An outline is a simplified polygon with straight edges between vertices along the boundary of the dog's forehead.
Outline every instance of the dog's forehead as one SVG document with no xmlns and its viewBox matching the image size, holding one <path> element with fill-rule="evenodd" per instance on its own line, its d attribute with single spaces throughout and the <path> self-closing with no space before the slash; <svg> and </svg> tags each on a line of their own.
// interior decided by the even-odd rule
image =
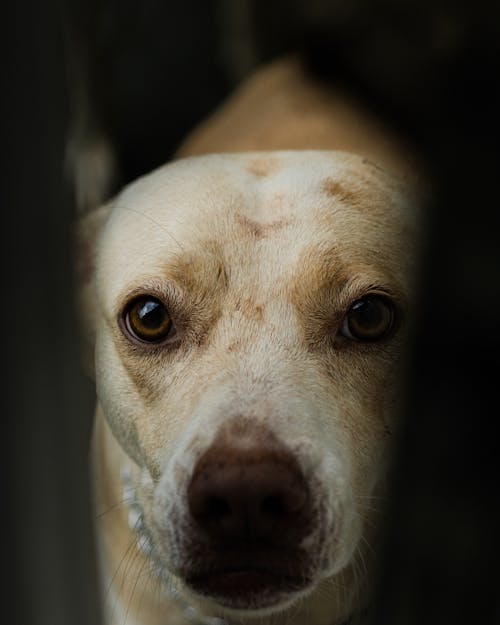
<svg viewBox="0 0 500 625">
<path fill-rule="evenodd" d="M 396 180 L 374 163 L 353 154 L 330 151 L 290 151 L 281 152 L 211 155 L 185 159 L 171 163 L 140 179 L 128 187 L 118 199 L 117 206 L 120 212 L 132 208 L 160 221 L 179 220 L 183 217 L 197 220 L 202 215 L 210 214 L 213 218 L 240 209 L 248 213 L 256 220 L 266 221 L 278 212 L 284 211 L 297 217 L 307 219 L 310 211 L 321 207 L 325 202 L 315 204 L 314 200 L 322 196 L 343 200 L 352 205 L 361 202 L 360 192 L 372 193 L 396 184 Z"/>
<path fill-rule="evenodd" d="M 338 152 L 298 151 L 284 152 L 214 155 L 185 159 L 170 164 L 131 185 L 117 199 L 103 237 L 100 263 L 113 284 L 122 285 L 124 281 L 162 274 L 169 259 L 210 253 L 215 249 L 222 249 L 225 260 L 242 264 L 242 256 L 252 264 L 267 264 L 274 268 L 291 263 L 310 245 L 377 245 L 388 246 L 390 238 L 399 242 L 403 233 L 408 232 L 411 216 L 399 183 L 375 165 L 357 156 Z M 377 241 L 365 234 L 375 228 Z"/>
</svg>

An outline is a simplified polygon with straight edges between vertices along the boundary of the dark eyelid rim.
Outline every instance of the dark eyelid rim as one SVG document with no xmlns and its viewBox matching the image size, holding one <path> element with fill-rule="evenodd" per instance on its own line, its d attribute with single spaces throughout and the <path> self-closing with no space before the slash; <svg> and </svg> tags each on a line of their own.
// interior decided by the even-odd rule
<svg viewBox="0 0 500 625">
<path fill-rule="evenodd" d="M 151 297 L 159 300 L 166 308 L 173 318 L 179 311 L 180 303 L 183 298 L 182 291 L 174 284 L 170 282 L 161 283 L 154 281 L 149 282 L 145 282 L 139 286 L 127 289 L 117 298 L 117 302 L 115 316 L 123 315 L 127 308 L 135 301 L 141 297 Z"/>
<path fill-rule="evenodd" d="M 402 316 L 405 306 L 404 298 L 397 294 L 395 289 L 386 284 L 371 282 L 362 282 L 357 280 L 353 280 L 343 288 L 340 293 L 338 309 L 340 313 L 340 317 L 342 320 L 356 302 L 370 296 L 377 296 L 389 300 L 393 305 L 397 314 Z"/>
</svg>

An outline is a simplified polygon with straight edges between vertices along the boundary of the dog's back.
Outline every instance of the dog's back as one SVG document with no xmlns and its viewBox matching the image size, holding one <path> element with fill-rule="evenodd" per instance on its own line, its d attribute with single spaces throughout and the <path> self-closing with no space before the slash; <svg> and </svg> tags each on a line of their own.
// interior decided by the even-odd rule
<svg viewBox="0 0 500 625">
<path fill-rule="evenodd" d="M 414 177 L 415 173 L 414 157 L 396 134 L 383 124 L 368 108 L 346 92 L 311 76 L 299 56 L 280 59 L 258 71 L 240 86 L 238 90 L 211 116 L 194 130 L 184 141 L 177 152 L 178 158 L 210 153 L 277 150 L 301 150 L 306 149 L 347 151 L 368 158 L 398 175 Z"/>
</svg>

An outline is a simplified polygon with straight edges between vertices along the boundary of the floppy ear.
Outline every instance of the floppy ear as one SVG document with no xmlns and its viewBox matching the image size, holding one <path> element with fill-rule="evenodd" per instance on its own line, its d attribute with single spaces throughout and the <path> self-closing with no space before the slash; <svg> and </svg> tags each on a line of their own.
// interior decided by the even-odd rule
<svg viewBox="0 0 500 625">
<path fill-rule="evenodd" d="M 76 298 L 77 316 L 81 324 L 82 348 L 82 358 L 84 370 L 90 377 L 94 379 L 94 353 L 96 318 L 96 307 L 95 274 L 97 246 L 101 231 L 111 212 L 113 201 L 104 205 L 85 214 L 77 221 L 75 229 L 75 262 L 76 284 Z"/>
</svg>

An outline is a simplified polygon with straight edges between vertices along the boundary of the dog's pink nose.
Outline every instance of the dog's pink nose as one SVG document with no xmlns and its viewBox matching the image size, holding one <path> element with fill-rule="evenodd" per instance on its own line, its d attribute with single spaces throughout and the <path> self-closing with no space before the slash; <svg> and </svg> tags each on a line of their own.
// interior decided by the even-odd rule
<svg viewBox="0 0 500 625">
<path fill-rule="evenodd" d="M 258 431 L 254 432 L 246 426 L 241 439 L 233 435 L 239 431 L 233 429 L 232 436 L 225 431 L 198 460 L 188 487 L 188 507 L 198 533 L 206 539 L 227 545 L 240 546 L 251 544 L 296 545 L 300 539 L 308 533 L 312 516 L 308 486 L 293 454 L 271 437 L 267 438 Z"/>
</svg>

